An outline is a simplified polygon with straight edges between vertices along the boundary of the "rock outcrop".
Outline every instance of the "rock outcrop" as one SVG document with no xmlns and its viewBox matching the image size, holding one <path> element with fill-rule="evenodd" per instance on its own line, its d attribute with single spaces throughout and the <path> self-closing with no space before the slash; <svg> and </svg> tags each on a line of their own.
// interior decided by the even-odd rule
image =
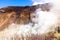
<svg viewBox="0 0 60 40">
<path fill-rule="evenodd" d="M 10 6 L 2 8 L 0 8 L 0 30 L 1 30 L 7 27 L 12 23 L 19 24 L 27 24 L 33 21 L 31 20 L 32 18 L 32 16 L 31 16 L 35 11 L 35 10 L 39 8 L 43 11 L 49 11 L 51 6 L 49 3 L 45 3 L 47 4 L 42 4 L 31 6 Z"/>
</svg>

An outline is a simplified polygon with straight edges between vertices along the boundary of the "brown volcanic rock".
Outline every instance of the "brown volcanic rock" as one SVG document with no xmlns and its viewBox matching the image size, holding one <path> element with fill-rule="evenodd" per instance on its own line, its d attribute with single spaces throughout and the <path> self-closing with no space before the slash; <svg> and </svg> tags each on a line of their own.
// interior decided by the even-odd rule
<svg viewBox="0 0 60 40">
<path fill-rule="evenodd" d="M 50 10 L 50 6 L 52 6 L 48 3 L 44 4 L 41 4 L 33 6 L 11 6 L 5 7 L 0 9 L 0 30 L 1 30 L 7 27 L 12 23 L 19 24 L 26 24 L 30 22 L 32 22 L 32 20 L 30 19 L 32 19 L 31 15 L 34 13 L 37 8 L 41 8 L 42 11 L 49 11 Z"/>
<path fill-rule="evenodd" d="M 42 11 L 49 11 L 51 6 L 49 3 L 46 3 L 46 4 L 39 4 L 39 5 L 35 5 L 35 6 L 8 6 L 8 7 L 5 7 L 0 9 L 0 31 L 2 31 L 2 32 L 0 32 L 0 37 L 5 40 L 4 38 L 6 38 L 6 40 L 8 40 L 8 38 L 10 39 L 9 37 L 5 37 L 8 36 L 8 35 L 10 31 L 9 32 L 2 31 L 3 29 L 7 28 L 10 24 L 15 23 L 15 24 L 27 24 L 30 23 L 30 22 L 33 23 L 31 19 L 32 19 L 32 17 L 34 17 L 34 16 L 31 16 L 32 14 L 34 14 L 35 11 L 36 9 L 41 8 Z M 24 38 L 24 36 L 23 35 L 18 35 L 18 34 L 16 34 L 14 35 L 14 33 L 11 38 L 11 40 L 24 40 L 25 39 L 25 40 L 53 40 L 55 38 L 54 36 L 57 36 L 58 37 L 56 34 L 54 35 L 54 33 L 47 33 L 47 34 L 38 35 L 38 34 L 34 35 L 34 34 L 31 34 L 31 35 L 26 35 L 26 37 Z M 11 26 L 14 27 L 14 26 Z M 20 36 L 22 36 L 20 37 Z M 1 36 L 2 36 L 2 37 Z M 26 38 L 26 39 L 25 38 Z M 60 39 L 59 40 L 60 40 Z"/>
</svg>

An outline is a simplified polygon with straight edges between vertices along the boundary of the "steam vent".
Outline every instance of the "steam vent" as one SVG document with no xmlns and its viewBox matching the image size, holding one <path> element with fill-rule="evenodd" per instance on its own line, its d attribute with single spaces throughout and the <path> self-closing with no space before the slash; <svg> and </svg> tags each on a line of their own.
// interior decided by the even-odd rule
<svg viewBox="0 0 60 40">
<path fill-rule="evenodd" d="M 44 4 L 40 4 L 32 6 L 11 6 L 0 8 L 0 40 L 60 40 L 60 26 L 59 28 L 60 24 L 60 20 L 59 22 L 60 18 L 59 20 L 60 17 L 58 13 L 54 13 L 52 10 L 51 12 L 52 6 L 50 3 L 46 3 Z"/>
</svg>

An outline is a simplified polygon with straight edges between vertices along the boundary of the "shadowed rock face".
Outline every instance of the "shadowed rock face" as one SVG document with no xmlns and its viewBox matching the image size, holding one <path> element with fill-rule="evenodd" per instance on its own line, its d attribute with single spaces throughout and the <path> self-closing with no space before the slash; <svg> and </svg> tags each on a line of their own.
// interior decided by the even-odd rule
<svg viewBox="0 0 60 40">
<path fill-rule="evenodd" d="M 11 24 L 13 23 L 18 24 L 27 24 L 31 22 L 32 24 L 32 20 L 30 19 L 32 19 L 31 15 L 34 14 L 35 10 L 39 8 L 41 8 L 42 11 L 49 11 L 50 10 L 50 6 L 49 3 L 45 3 L 47 4 L 41 4 L 33 6 L 11 6 L 5 7 L 0 9 L 0 30 L 2 30 L 7 27 Z"/>
</svg>

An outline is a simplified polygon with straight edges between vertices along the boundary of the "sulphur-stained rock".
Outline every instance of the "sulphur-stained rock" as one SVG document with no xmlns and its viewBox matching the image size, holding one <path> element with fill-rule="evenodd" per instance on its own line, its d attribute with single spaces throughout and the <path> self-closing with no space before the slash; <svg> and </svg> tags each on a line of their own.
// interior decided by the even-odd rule
<svg viewBox="0 0 60 40">
<path fill-rule="evenodd" d="M 35 10 L 38 8 L 39 8 L 43 11 L 48 11 L 50 9 L 49 5 L 50 7 L 49 3 L 45 3 L 47 4 L 42 4 L 31 6 L 10 6 L 2 8 L 0 8 L 0 30 L 4 29 L 5 28 L 11 24 L 12 23 L 19 24 L 23 24 L 34 23 L 32 21 L 32 17 L 35 17 L 30 15 L 34 14 Z"/>
<path fill-rule="evenodd" d="M 53 26 L 55 26 L 55 20 L 52 19 L 55 18 L 55 14 L 53 12 L 50 12 L 50 9 L 51 9 L 52 5 L 50 3 L 45 3 L 45 4 L 38 4 L 38 5 L 34 5 L 34 6 L 8 6 L 8 7 L 0 8 L 0 40 L 54 40 L 54 38 L 56 38 L 57 35 L 56 35 L 56 33 L 54 33 L 55 31 Z M 33 22 L 36 21 L 36 19 L 33 18 L 37 18 L 39 16 L 41 19 L 38 18 L 37 20 L 40 21 L 42 24 L 39 23 L 37 22 Z M 54 24 L 52 27 L 51 26 L 52 24 Z M 53 29 L 53 31 L 50 31 L 51 30 Z M 39 9 L 39 10 L 36 10 L 36 9 Z M 46 21 L 45 21 L 45 18 L 46 18 Z M 45 25 L 44 23 L 46 23 Z M 40 14 L 37 13 L 40 13 Z M 40 11 L 38 12 L 38 11 Z M 49 24 L 49 23 L 51 23 Z M 39 24 L 37 25 L 37 24 Z M 42 29 L 40 30 L 40 29 Z M 58 31 L 59 32 L 59 30 Z M 49 31 L 47 32 L 47 31 Z M 37 11 L 37 12 L 36 11 Z M 35 14 L 36 14 L 36 15 Z M 40 14 L 41 14 L 41 15 Z M 46 15 L 45 14 L 46 14 Z M 37 16 L 36 15 L 37 15 Z M 38 19 L 39 19 L 39 20 Z M 48 21 L 48 22 L 47 22 Z M 50 21 L 50 22 L 49 21 Z M 51 21 L 52 21 L 52 22 Z M 54 21 L 54 22 L 53 21 Z M 50 25 L 51 24 L 51 25 Z M 45 32 L 45 33 L 44 33 Z"/>
</svg>

